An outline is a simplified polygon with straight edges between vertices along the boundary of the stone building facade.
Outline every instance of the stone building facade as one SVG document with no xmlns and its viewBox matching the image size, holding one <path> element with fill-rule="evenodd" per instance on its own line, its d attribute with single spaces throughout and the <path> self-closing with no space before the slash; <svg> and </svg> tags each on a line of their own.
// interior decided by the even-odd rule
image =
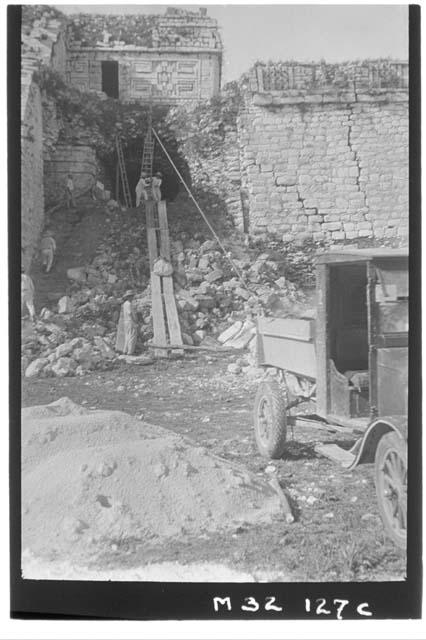
<svg viewBox="0 0 426 640">
<path fill-rule="evenodd" d="M 217 22 L 206 15 L 206 10 L 186 11 L 175 8 L 167 9 L 164 15 L 91 15 L 79 14 L 68 18 L 58 10 L 45 5 L 23 5 L 22 16 L 21 110 L 21 157 L 22 175 L 21 198 L 23 264 L 28 267 L 38 243 L 38 239 L 45 221 L 45 211 L 63 197 L 66 174 L 72 173 L 78 194 L 90 188 L 99 172 L 96 155 L 89 142 L 76 145 L 64 145 L 59 142 L 61 124 L 57 118 L 56 108 L 38 88 L 37 74 L 40 64 L 48 66 L 57 72 L 67 83 L 85 91 L 101 92 L 124 101 L 160 104 L 183 104 L 211 98 L 219 91 L 221 79 L 222 45 Z"/>
<path fill-rule="evenodd" d="M 189 167 L 193 184 L 216 194 L 237 226 L 251 234 L 275 232 L 288 241 L 310 239 L 337 242 L 372 236 L 378 240 L 408 235 L 408 63 L 391 61 L 369 61 L 350 64 L 257 64 L 248 74 L 234 119 L 227 118 L 220 149 L 200 159 L 192 145 L 176 132 L 182 155 Z M 73 16 L 72 20 L 44 6 L 29 5 L 30 18 L 23 20 L 21 92 L 22 136 L 22 243 L 25 265 L 30 262 L 44 223 L 45 209 L 58 202 L 66 174 L 72 172 L 78 192 L 88 188 L 98 172 L 97 159 L 88 139 L 75 146 L 59 144 L 61 125 L 57 120 L 56 108 L 38 89 L 36 72 L 40 62 L 56 70 L 69 83 L 86 90 L 101 91 L 115 86 L 119 100 L 168 104 L 185 110 L 185 118 L 191 118 L 191 109 L 198 101 L 206 101 L 219 91 L 223 47 L 216 22 L 206 16 L 205 11 L 189 12 L 171 9 L 163 16 Z M 212 129 L 206 118 L 207 139 Z M 228 100 L 225 92 L 220 100 Z"/>
<path fill-rule="evenodd" d="M 408 63 L 370 62 L 348 65 L 258 65 L 252 70 L 234 126 L 226 126 L 221 153 L 205 161 L 200 169 L 196 158 L 186 155 L 191 171 L 203 188 L 217 190 L 236 225 L 250 234 L 276 233 L 286 241 L 310 239 L 337 242 L 367 237 L 379 240 L 397 237 L 408 240 L 409 135 L 408 102 Z M 204 188 L 202 183 L 204 175 L 215 176 Z M 182 139 L 182 149 L 185 156 L 185 144 Z"/>
<path fill-rule="evenodd" d="M 408 236 L 408 65 L 401 63 L 368 63 L 351 65 L 301 65 L 255 68 L 252 74 L 250 92 L 238 120 L 242 185 L 247 189 L 250 232 L 271 231 L 282 233 L 285 240 L 308 238 L 339 241 L 361 237 L 387 238 Z"/>
<path fill-rule="evenodd" d="M 304 101 L 302 110 L 297 104 L 283 105 L 277 110 L 271 111 L 255 103 L 250 104 L 240 118 L 239 131 L 242 144 L 241 175 L 248 192 L 249 228 L 252 232 L 271 231 L 284 233 L 284 239 L 303 238 L 342 240 L 360 237 L 389 237 L 408 234 L 408 101 L 394 98 L 389 102 L 381 105 L 378 100 L 330 103 L 324 106 Z"/>
<path fill-rule="evenodd" d="M 164 16 L 93 16 L 77 15 L 67 29 L 68 51 L 67 78 L 69 83 L 84 91 L 93 90 L 126 101 L 178 104 L 211 98 L 219 92 L 221 79 L 222 45 L 216 20 L 207 16 L 205 10 L 201 9 L 197 12 L 192 12 L 169 8 Z M 131 32 L 128 26 L 133 23 Z"/>
</svg>

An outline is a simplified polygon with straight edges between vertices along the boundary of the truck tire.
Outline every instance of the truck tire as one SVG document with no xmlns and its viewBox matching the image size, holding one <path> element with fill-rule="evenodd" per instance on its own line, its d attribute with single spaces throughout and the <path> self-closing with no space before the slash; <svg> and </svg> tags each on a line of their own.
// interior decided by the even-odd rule
<svg viewBox="0 0 426 640">
<path fill-rule="evenodd" d="M 287 427 L 286 400 L 285 395 L 277 382 L 273 380 L 262 382 L 260 385 L 257 392 L 254 405 L 254 423 L 255 437 L 258 448 L 261 455 L 270 458 L 276 459 L 281 457 L 285 449 Z"/>
<path fill-rule="evenodd" d="M 379 509 L 385 530 L 388 535 L 398 547 L 404 549 L 406 545 L 407 525 L 407 446 L 405 440 L 393 431 L 385 434 L 380 440 L 377 447 L 375 459 L 375 472 L 376 490 Z"/>
</svg>

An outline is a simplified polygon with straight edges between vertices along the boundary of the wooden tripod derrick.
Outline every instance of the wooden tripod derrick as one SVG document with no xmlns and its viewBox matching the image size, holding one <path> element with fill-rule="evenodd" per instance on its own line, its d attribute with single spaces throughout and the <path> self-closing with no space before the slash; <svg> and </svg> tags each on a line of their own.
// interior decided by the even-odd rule
<svg viewBox="0 0 426 640">
<path fill-rule="evenodd" d="M 146 203 L 146 215 L 147 233 L 151 278 L 152 316 L 153 320 L 154 346 L 160 347 L 153 351 L 157 357 L 168 357 L 167 346 L 183 345 L 179 320 L 174 293 L 173 281 L 172 276 L 160 276 L 153 272 L 154 262 L 160 257 L 170 262 L 171 256 L 166 204 L 163 200 L 158 203 L 148 199 Z M 177 350 L 181 355 L 184 351 Z M 155 221 L 158 216 L 158 223 Z"/>
</svg>

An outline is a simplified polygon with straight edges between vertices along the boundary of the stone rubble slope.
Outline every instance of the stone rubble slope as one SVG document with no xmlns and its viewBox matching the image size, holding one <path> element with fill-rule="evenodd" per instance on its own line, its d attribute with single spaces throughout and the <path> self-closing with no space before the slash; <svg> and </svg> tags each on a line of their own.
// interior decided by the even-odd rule
<svg viewBox="0 0 426 640">
<path fill-rule="evenodd" d="M 117 360 L 115 341 L 122 296 L 129 287 L 137 292 L 133 303 L 139 326 L 136 354 L 144 353 L 153 337 L 150 288 L 145 226 L 126 212 L 118 212 L 115 202 L 105 208 L 108 230 L 106 239 L 99 247 L 90 265 L 79 265 L 68 269 L 69 289 L 66 295 L 56 294 L 48 308 L 43 309 L 35 326 L 24 331 L 22 346 L 22 369 L 26 377 L 56 377 L 82 375 L 91 370 L 111 368 Z M 236 348 L 246 348 L 253 334 L 246 334 L 242 340 L 228 344 L 219 337 L 237 322 L 253 332 L 257 313 L 285 315 L 304 309 L 305 297 L 301 290 L 283 275 L 283 268 L 275 256 L 246 249 L 235 239 L 227 239 L 228 256 L 224 255 L 215 240 L 206 240 L 204 234 L 177 230 L 171 245 L 171 262 L 177 305 L 183 340 L 188 345 L 230 346 Z M 228 258 L 230 255 L 244 277 L 244 283 L 237 277 Z"/>
<path fill-rule="evenodd" d="M 167 540 L 228 530 L 244 525 L 270 522 L 272 518 L 282 517 L 279 497 L 268 482 L 248 472 L 244 468 L 212 455 L 204 448 L 165 429 L 148 425 L 120 411 L 92 411 L 84 409 L 66 397 L 50 405 L 25 409 L 22 414 L 22 486 L 23 550 L 42 557 L 79 559 L 110 549 L 117 550 L 130 541 L 152 546 L 164 544 Z"/>
</svg>

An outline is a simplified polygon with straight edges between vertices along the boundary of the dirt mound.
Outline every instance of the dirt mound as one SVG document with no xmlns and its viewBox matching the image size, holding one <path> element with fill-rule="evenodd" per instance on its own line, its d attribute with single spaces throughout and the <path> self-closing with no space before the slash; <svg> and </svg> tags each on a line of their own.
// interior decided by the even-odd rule
<svg viewBox="0 0 426 640">
<path fill-rule="evenodd" d="M 130 541 L 156 546 L 171 538 L 196 536 L 237 527 L 242 524 L 267 522 L 280 513 L 280 499 L 268 483 L 249 473 L 243 468 L 211 455 L 207 450 L 167 430 L 143 423 L 122 412 L 86 410 L 64 398 L 50 405 L 23 410 L 22 449 L 22 466 L 23 547 L 38 555 L 51 558 L 92 556 L 95 550 L 110 548 L 116 549 Z"/>
</svg>

